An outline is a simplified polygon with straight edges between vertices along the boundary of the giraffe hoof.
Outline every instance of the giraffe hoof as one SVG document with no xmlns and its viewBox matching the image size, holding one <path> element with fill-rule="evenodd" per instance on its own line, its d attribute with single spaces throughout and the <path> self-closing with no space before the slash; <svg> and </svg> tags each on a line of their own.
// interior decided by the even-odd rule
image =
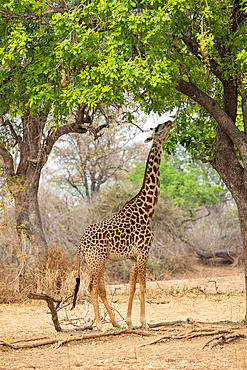
<svg viewBox="0 0 247 370">
<path fill-rule="evenodd" d="M 106 329 L 102 326 L 104 325 L 96 325 L 97 330 L 101 332 L 102 333 L 106 332 Z"/>
<path fill-rule="evenodd" d="M 117 329 L 121 329 L 121 325 L 118 324 L 118 322 L 114 322 L 113 324 L 112 322 L 113 327 L 115 327 Z"/>
<path fill-rule="evenodd" d="M 146 322 L 142 324 L 141 327 L 143 330 L 149 330 L 150 329 L 147 323 Z"/>
</svg>

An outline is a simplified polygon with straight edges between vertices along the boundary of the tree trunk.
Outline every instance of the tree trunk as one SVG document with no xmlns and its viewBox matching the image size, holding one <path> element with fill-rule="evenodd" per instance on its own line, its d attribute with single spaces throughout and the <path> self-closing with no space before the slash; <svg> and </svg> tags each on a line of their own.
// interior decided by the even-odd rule
<svg viewBox="0 0 247 370">
<path fill-rule="evenodd" d="M 247 318 L 247 242 L 246 238 L 247 228 L 247 196 L 245 176 L 245 170 L 240 164 L 236 154 L 232 140 L 229 137 L 222 129 L 219 125 L 217 129 L 216 142 L 216 151 L 214 155 L 214 160 L 212 161 L 212 165 L 217 171 L 231 193 L 235 201 L 238 211 L 240 225 L 243 244 L 243 255 L 245 266 L 245 284 L 246 304 L 245 321 Z"/>
<path fill-rule="evenodd" d="M 243 193 L 243 196 L 241 200 L 235 200 L 237 205 L 241 232 L 243 243 L 243 256 L 245 264 L 245 287 L 246 301 L 247 303 L 247 196 L 246 194 L 244 195 Z M 247 305 L 246 303 L 245 317 L 245 322 L 247 322 Z"/>
<path fill-rule="evenodd" d="M 236 124 L 237 100 L 237 96 L 236 81 L 229 79 L 229 81 L 224 81 L 223 76 L 219 76 L 223 82 L 224 92 L 222 102 L 223 107 L 221 108 L 218 102 L 210 97 L 191 82 L 180 80 L 178 82 L 177 90 L 183 93 L 198 103 L 208 111 L 218 124 L 216 132 L 216 148 L 213 159 L 211 163 L 213 167 L 218 173 L 231 193 L 237 205 L 241 230 L 244 249 L 243 255 L 245 264 L 245 280 L 246 302 L 246 321 L 247 319 L 247 243 L 246 239 L 247 225 L 247 137 L 245 133 L 239 130 Z M 236 147 L 242 159 L 240 162 L 235 147 Z"/>
<path fill-rule="evenodd" d="M 31 116 L 28 109 L 26 113 L 22 118 L 23 126 L 23 138 L 19 145 L 20 149 L 20 159 L 13 181 L 9 183 L 9 187 L 15 199 L 15 208 L 16 224 L 23 255 L 30 253 L 34 256 L 45 257 L 47 248 L 47 244 L 43 230 L 40 214 L 38 199 L 38 190 L 41 171 L 47 159 L 42 154 L 42 138 L 45 121 L 47 117 L 42 115 L 39 117 L 35 116 Z M 33 247 L 31 251 L 24 250 L 28 245 Z"/>
<path fill-rule="evenodd" d="M 30 240 L 33 249 L 32 253 L 38 254 L 44 256 L 46 252 L 47 248 L 47 244 L 43 230 L 40 213 L 38 199 L 38 186 L 31 184 L 21 185 L 24 181 L 20 181 L 20 185 L 19 187 L 14 194 L 15 204 L 15 212 L 16 224 L 19 237 L 20 239 L 25 233 L 27 239 Z"/>
<path fill-rule="evenodd" d="M 19 154 L 18 166 L 15 166 L 13 158 L 9 149 L 4 143 L 0 142 L 0 154 L 4 161 L 7 185 L 15 200 L 15 208 L 16 224 L 20 245 L 21 255 L 29 253 L 36 255 L 39 259 L 46 257 L 47 245 L 40 214 L 38 199 L 39 182 L 42 169 L 46 163 L 55 142 L 62 136 L 69 133 L 73 133 L 84 134 L 90 130 L 96 137 L 102 129 L 109 126 L 108 123 L 93 127 L 91 118 L 86 104 L 81 104 L 77 111 L 73 122 L 63 124 L 58 127 L 49 125 L 45 131 L 45 128 L 49 113 L 39 112 L 37 116 L 32 115 L 28 107 L 20 118 L 22 129 L 16 132 L 16 123 L 14 119 L 2 119 L 2 127 L 7 126 L 12 136 L 12 141 L 16 150 Z M 23 259 L 18 258 L 21 265 L 23 263 Z"/>
</svg>

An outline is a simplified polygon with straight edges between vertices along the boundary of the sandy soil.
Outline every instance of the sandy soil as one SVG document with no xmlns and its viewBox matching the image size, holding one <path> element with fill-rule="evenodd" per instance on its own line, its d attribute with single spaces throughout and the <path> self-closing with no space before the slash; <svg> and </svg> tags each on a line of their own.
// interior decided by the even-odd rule
<svg viewBox="0 0 247 370">
<path fill-rule="evenodd" d="M 81 369 L 187 369 L 247 369 L 247 339 L 243 338 L 212 349 L 202 347 L 210 337 L 198 337 L 187 340 L 177 340 L 173 339 L 140 347 L 141 344 L 146 344 L 165 333 L 162 328 L 148 330 L 147 335 L 139 335 L 132 333 L 77 341 L 59 346 L 52 344 L 36 348 L 14 350 L 0 344 L 0 369 Z M 244 279 L 243 271 L 228 269 L 223 270 L 211 269 L 201 271 L 196 275 L 186 279 L 177 279 L 148 283 L 147 294 L 147 319 L 149 323 L 154 323 L 164 321 L 185 320 L 189 318 L 197 322 L 211 323 L 223 320 L 241 322 L 245 314 Z M 47 306 L 45 302 L 29 301 L 25 304 L 19 304 L 0 305 L 0 339 L 9 342 L 20 339 L 26 340 L 35 337 L 59 338 L 63 340 L 72 334 L 56 333 L 51 321 L 51 317 L 47 312 Z M 117 287 L 117 294 L 113 299 L 113 305 L 124 317 L 127 307 L 127 287 L 123 285 L 106 287 L 109 294 Z M 139 326 L 139 303 L 137 290 L 133 311 L 133 321 L 135 325 Z M 180 331 L 191 331 L 191 324 L 185 324 L 180 327 L 170 330 Z M 74 315 L 84 308 L 79 304 Z M 242 326 L 241 332 L 247 333 L 247 329 Z M 93 313 L 90 307 L 89 317 L 93 317 Z M 110 330 L 110 325 L 105 326 Z M 126 323 L 122 322 L 123 328 Z"/>
</svg>

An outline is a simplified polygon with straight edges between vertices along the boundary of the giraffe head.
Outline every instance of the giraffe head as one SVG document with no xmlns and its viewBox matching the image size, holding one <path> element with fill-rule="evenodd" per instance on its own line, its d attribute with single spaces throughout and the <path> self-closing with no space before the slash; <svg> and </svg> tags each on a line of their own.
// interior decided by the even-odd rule
<svg viewBox="0 0 247 370">
<path fill-rule="evenodd" d="M 173 129 L 173 122 L 169 120 L 169 121 L 166 122 L 158 125 L 153 131 L 153 136 L 149 138 L 148 138 L 144 141 L 148 142 L 152 140 L 156 141 L 160 143 L 161 143 L 167 139 L 169 132 L 169 131 Z"/>
</svg>

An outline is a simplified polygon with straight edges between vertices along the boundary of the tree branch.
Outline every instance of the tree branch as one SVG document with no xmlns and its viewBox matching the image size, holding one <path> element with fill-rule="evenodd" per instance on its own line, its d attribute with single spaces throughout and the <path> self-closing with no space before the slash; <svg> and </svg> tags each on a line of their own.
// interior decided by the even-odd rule
<svg viewBox="0 0 247 370">
<path fill-rule="evenodd" d="M 14 164 L 13 159 L 11 155 L 8 150 L 4 147 L 4 146 L 0 141 L 0 154 L 2 157 L 4 162 L 6 174 L 7 178 L 10 178 L 14 176 L 15 175 L 14 170 Z"/>
<path fill-rule="evenodd" d="M 2 126 L 9 126 L 12 136 L 16 142 L 16 143 L 21 144 L 22 140 L 21 136 L 16 133 L 11 122 L 7 119 L 4 121 L 2 117 L 1 122 L 2 120 Z"/>
<path fill-rule="evenodd" d="M 242 22 L 247 18 L 247 14 L 241 9 L 241 5 L 239 0 L 235 0 L 234 3 L 232 11 L 227 28 L 231 30 L 232 32 L 236 32 L 237 29 Z"/>
<path fill-rule="evenodd" d="M 221 127 L 225 133 L 229 136 L 238 149 L 240 153 L 245 166 L 247 166 L 247 155 L 246 151 L 247 143 L 246 135 L 240 131 L 229 116 L 220 106 L 217 101 L 210 97 L 191 82 L 188 82 L 182 79 L 177 82 L 176 90 L 186 95 L 193 100 L 197 102 L 209 112 L 216 121 Z"/>
<path fill-rule="evenodd" d="M 31 9 L 26 5 L 25 4 L 20 2 L 20 0 L 17 0 L 18 3 L 24 6 L 24 8 L 28 10 L 31 14 L 35 16 L 35 14 L 32 9 Z"/>
<path fill-rule="evenodd" d="M 87 132 L 91 132 L 97 140 L 99 132 L 104 128 L 109 127 L 109 123 L 102 124 L 97 127 L 93 127 L 92 123 L 93 119 L 90 115 L 89 109 L 87 108 L 87 104 L 81 104 L 75 115 L 75 121 L 69 124 L 65 124 L 59 127 L 55 127 L 49 132 L 47 137 L 44 142 L 43 151 L 43 159 L 45 163 L 51 151 L 53 146 L 58 139 L 62 136 L 66 134 L 73 133 L 77 133 L 82 134 Z"/>
<path fill-rule="evenodd" d="M 186 45 L 192 53 L 194 55 L 195 55 L 200 62 L 203 62 L 209 64 L 211 72 L 221 81 L 223 81 L 222 75 L 219 71 L 219 66 L 216 60 L 207 56 L 206 59 L 203 55 L 200 49 L 200 47 L 197 41 L 193 35 L 191 26 L 186 31 L 185 33 L 182 33 L 183 39 Z"/>
<path fill-rule="evenodd" d="M 30 8 L 23 4 L 22 5 L 31 13 L 23 13 L 9 12 L 2 4 L 1 6 L 3 9 L 3 11 L 0 11 L 0 13 L 3 19 L 13 19 L 17 18 L 32 19 L 36 19 L 41 18 L 48 15 L 52 15 L 57 13 L 61 13 L 62 14 L 69 10 L 62 7 L 53 8 L 42 11 L 37 14 L 30 9 Z"/>
<path fill-rule="evenodd" d="M 52 318 L 56 331 L 61 332 L 62 330 L 62 329 L 59 322 L 56 309 L 54 303 L 60 303 L 61 300 L 57 300 L 50 296 L 50 295 L 42 293 L 32 293 L 30 292 L 28 296 L 28 298 L 33 299 L 39 299 L 44 300 L 46 301 L 51 312 Z"/>
</svg>

